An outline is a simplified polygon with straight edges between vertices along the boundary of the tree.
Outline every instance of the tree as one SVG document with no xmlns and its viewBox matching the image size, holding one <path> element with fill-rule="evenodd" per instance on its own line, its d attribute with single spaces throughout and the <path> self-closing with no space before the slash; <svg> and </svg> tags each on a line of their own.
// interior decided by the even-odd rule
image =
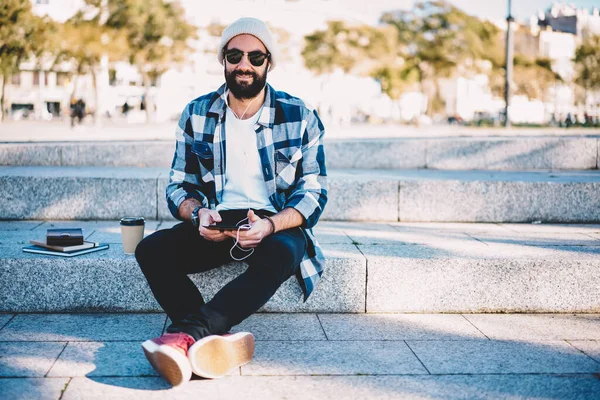
<svg viewBox="0 0 600 400">
<path fill-rule="evenodd" d="M 574 59 L 576 71 L 576 75 L 575 82 L 585 90 L 585 97 L 587 98 L 588 91 L 595 91 L 600 90 L 600 35 L 596 35 L 594 36 L 587 36 L 581 44 L 577 47 Z"/>
<path fill-rule="evenodd" d="M 320 74 L 332 72 L 335 68 L 339 68 L 346 72 L 367 75 L 384 64 L 395 64 L 397 60 L 397 54 L 395 34 L 393 30 L 362 25 L 350 26 L 341 21 L 329 21 L 326 30 L 317 31 L 305 37 L 305 44 L 302 53 L 306 67 Z"/>
<path fill-rule="evenodd" d="M 441 79 L 453 76 L 459 66 L 465 71 L 477 72 L 478 66 L 477 60 L 489 60 L 494 65 L 500 65 L 502 57 L 502 50 L 498 43 L 499 29 L 492 24 L 472 16 L 444 1 L 417 1 L 411 11 L 398 11 L 385 13 L 380 21 L 396 28 L 401 50 L 400 56 L 406 61 L 401 69 L 394 72 L 398 78 L 394 80 L 397 90 L 417 79 L 429 98 L 429 114 L 440 111 L 444 105 L 440 96 L 439 83 Z"/>
<path fill-rule="evenodd" d="M 188 40 L 196 38 L 196 27 L 186 21 L 183 8 L 177 1 L 153 0 L 106 0 L 106 17 L 107 15 L 106 26 L 124 32 L 128 46 L 128 57 L 130 62 L 137 67 L 143 81 L 145 94 L 146 110 L 148 121 L 152 118 L 153 105 L 148 94 L 152 83 L 171 67 L 175 64 L 183 62 L 190 51 Z"/>
<path fill-rule="evenodd" d="M 0 4 L 0 73 L 2 77 L 2 84 L 0 98 L 0 121 L 3 120 L 5 112 L 5 87 L 7 82 L 14 74 L 19 72 L 19 65 L 31 57 L 39 54 L 44 48 L 46 32 L 50 24 L 45 20 L 32 14 L 31 3 L 29 0 L 3 0 Z"/>
<path fill-rule="evenodd" d="M 74 82 L 71 98 L 72 101 L 76 92 L 78 79 L 80 75 L 91 74 L 95 101 L 94 116 L 94 122 L 99 123 L 98 113 L 100 104 L 97 85 L 97 73 L 103 57 L 108 57 L 109 61 L 125 60 L 127 55 L 127 44 L 123 33 L 107 27 L 103 24 L 102 9 L 97 7 L 101 7 L 101 2 L 97 0 L 86 0 L 88 8 L 79 11 L 71 18 L 60 26 L 52 44 L 54 56 L 53 67 L 64 61 L 70 62 L 73 66 Z"/>
</svg>

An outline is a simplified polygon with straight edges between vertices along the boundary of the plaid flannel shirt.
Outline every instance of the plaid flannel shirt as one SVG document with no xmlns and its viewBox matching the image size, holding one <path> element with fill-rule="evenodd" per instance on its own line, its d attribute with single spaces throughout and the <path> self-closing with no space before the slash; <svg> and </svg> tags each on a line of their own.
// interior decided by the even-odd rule
<svg viewBox="0 0 600 400">
<path fill-rule="evenodd" d="M 261 160 L 262 170 L 270 201 L 277 211 L 292 207 L 302 214 L 305 220 L 302 228 L 307 240 L 308 246 L 300 266 L 300 273 L 297 277 L 306 301 L 323 273 L 325 261 L 322 251 L 312 231 L 322 213 L 327 200 L 325 156 L 323 144 L 324 128 L 316 111 L 301 100 L 284 92 L 278 92 L 267 84 L 265 100 L 260 116 L 255 126 L 257 146 Z M 196 198 L 205 207 L 213 209 L 221 202 L 226 179 L 225 124 L 227 87 L 223 85 L 216 91 L 191 101 L 183 111 L 176 130 L 176 148 L 166 191 L 167 204 L 171 213 L 177 219 L 182 220 L 178 213 L 179 206 L 186 198 Z"/>
</svg>

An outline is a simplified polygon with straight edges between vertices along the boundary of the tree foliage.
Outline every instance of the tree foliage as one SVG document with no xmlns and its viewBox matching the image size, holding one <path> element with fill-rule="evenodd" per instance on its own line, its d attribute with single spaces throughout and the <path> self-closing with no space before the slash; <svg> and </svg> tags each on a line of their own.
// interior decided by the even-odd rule
<svg viewBox="0 0 600 400">
<path fill-rule="evenodd" d="M 576 64 L 576 78 L 575 82 L 586 90 L 600 90 L 600 35 L 596 35 L 594 36 L 587 36 L 581 44 L 577 47 L 574 60 Z"/>
<path fill-rule="evenodd" d="M 41 53 L 45 48 L 48 41 L 48 32 L 53 26 L 48 20 L 34 15 L 31 8 L 31 2 L 27 0 L 3 0 L 0 4 L 0 73 L 2 77 L 2 85 L 0 97 L 0 120 L 4 115 L 4 96 L 6 83 L 14 74 L 19 72 L 19 67 L 21 63 Z"/>
</svg>

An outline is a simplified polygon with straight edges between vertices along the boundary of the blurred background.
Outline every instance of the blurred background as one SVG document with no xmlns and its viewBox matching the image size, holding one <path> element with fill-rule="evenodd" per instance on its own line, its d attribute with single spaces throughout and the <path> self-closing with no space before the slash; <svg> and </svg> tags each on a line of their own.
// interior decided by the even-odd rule
<svg viewBox="0 0 600 400">
<path fill-rule="evenodd" d="M 515 126 L 600 127 L 600 1 L 553 2 L 546 0 L 483 1 L 475 0 L 427 1 L 397 0 L 223 0 L 216 2 L 147 0 L 3 0 L 0 9 L 0 65 L 2 120 L 6 122 L 30 120 L 77 125 L 172 123 L 177 120 L 183 107 L 192 99 L 216 89 L 224 82 L 222 67 L 215 58 L 222 29 L 240 16 L 254 16 L 267 22 L 279 43 L 283 57 L 267 80 L 275 88 L 300 97 L 316 107 L 327 126 L 341 128 L 357 125 L 445 125 L 500 126 L 505 124 L 506 103 L 509 98 L 508 122 Z"/>
</svg>

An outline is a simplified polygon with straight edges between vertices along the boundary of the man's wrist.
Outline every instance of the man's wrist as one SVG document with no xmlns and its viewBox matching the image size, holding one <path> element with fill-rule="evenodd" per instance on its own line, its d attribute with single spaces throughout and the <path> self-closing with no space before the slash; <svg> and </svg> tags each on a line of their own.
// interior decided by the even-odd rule
<svg viewBox="0 0 600 400">
<path fill-rule="evenodd" d="M 274 221 L 268 216 L 264 216 L 264 220 L 265 218 L 271 227 L 271 230 L 270 234 L 274 234 L 276 231 L 276 229 Z"/>
<path fill-rule="evenodd" d="M 200 212 L 203 207 L 202 205 L 197 205 L 191 213 L 190 217 L 193 225 L 198 228 L 200 224 Z"/>
</svg>

